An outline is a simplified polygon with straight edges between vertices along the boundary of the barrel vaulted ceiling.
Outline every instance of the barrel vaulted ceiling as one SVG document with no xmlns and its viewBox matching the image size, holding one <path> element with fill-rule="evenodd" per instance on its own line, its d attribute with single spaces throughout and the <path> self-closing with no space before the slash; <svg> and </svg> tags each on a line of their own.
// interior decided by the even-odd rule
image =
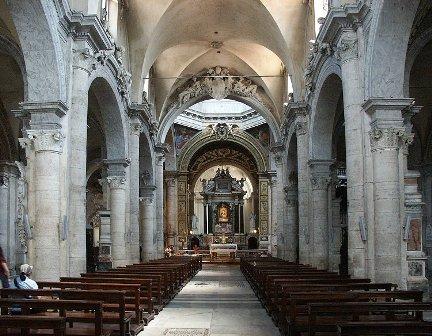
<svg viewBox="0 0 432 336">
<path fill-rule="evenodd" d="M 280 115 L 288 89 L 288 73 L 291 77 L 295 95 L 300 95 L 303 88 L 303 78 L 305 55 L 308 49 L 308 41 L 314 37 L 313 0 L 129 0 L 128 19 L 128 34 L 133 97 L 133 101 L 140 101 L 146 78 L 152 72 L 155 97 L 155 108 L 159 118 L 164 105 L 178 84 L 175 78 L 179 76 L 189 77 L 215 66 L 226 67 L 246 76 L 277 76 L 275 77 L 253 77 L 254 82 L 262 87 L 274 105 L 275 113 Z"/>
</svg>

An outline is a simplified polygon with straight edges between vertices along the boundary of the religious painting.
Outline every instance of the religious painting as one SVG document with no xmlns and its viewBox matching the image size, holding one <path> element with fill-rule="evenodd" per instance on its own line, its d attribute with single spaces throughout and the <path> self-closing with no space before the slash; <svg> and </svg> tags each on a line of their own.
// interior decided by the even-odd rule
<svg viewBox="0 0 432 336">
<path fill-rule="evenodd" d="M 269 128 L 267 124 L 264 124 L 247 130 L 247 132 L 257 139 L 258 139 L 261 145 L 266 148 L 269 147 L 270 143 L 270 132 Z"/>
<path fill-rule="evenodd" d="M 218 221 L 221 222 L 228 222 L 229 220 L 229 209 L 227 205 L 223 204 L 219 206 L 218 211 L 219 218 Z"/>
<path fill-rule="evenodd" d="M 184 146 L 198 131 L 194 129 L 176 124 L 174 129 L 175 139 L 175 146 L 177 150 L 181 150 Z"/>
<path fill-rule="evenodd" d="M 407 250 L 410 251 L 417 251 L 421 250 L 421 219 L 417 218 L 413 218 L 412 220 L 411 218 L 410 228 L 409 239 L 407 243 Z"/>
</svg>

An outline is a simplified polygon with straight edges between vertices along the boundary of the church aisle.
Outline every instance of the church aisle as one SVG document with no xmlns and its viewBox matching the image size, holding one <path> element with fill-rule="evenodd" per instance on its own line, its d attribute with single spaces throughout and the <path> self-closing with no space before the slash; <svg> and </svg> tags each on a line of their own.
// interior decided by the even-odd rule
<svg viewBox="0 0 432 336">
<path fill-rule="evenodd" d="M 280 333 L 270 318 L 262 307 L 240 270 L 238 265 L 213 265 L 203 264 L 203 268 L 181 291 L 144 330 L 138 336 L 261 336 L 276 336 Z"/>
</svg>

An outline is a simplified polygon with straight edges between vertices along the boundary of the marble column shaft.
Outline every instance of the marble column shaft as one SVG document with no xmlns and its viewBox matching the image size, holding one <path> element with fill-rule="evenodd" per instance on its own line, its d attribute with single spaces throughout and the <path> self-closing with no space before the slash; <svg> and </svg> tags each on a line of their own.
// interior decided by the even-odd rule
<svg viewBox="0 0 432 336">
<path fill-rule="evenodd" d="M 285 245 L 285 249 L 283 258 L 294 263 L 297 259 L 298 237 L 298 196 L 297 183 L 294 183 L 284 188 L 285 194 L 285 213 L 286 223 L 284 229 Z"/>
<path fill-rule="evenodd" d="M 38 281 L 58 281 L 60 274 L 60 255 L 59 226 L 61 222 L 60 195 L 60 158 L 63 148 L 64 137 L 59 130 L 28 130 L 29 146 L 34 148 L 34 187 L 36 215 L 34 219 L 33 236 L 34 257 L 32 261 L 34 268 L 34 278 Z"/>
<path fill-rule="evenodd" d="M 110 190 L 110 220 L 111 228 L 112 258 L 112 267 L 124 266 L 128 263 L 127 256 L 126 241 L 125 237 L 126 233 L 125 230 L 126 200 L 126 179 L 122 176 L 108 176 L 107 180 Z"/>
<path fill-rule="evenodd" d="M 155 220 L 154 193 L 155 187 L 146 187 L 143 191 L 143 195 L 139 198 L 140 204 L 140 243 L 142 251 L 142 260 L 147 261 L 156 258 L 157 254 L 154 248 L 154 230 Z"/>
<path fill-rule="evenodd" d="M 311 251 L 310 246 L 310 235 L 309 196 L 309 167 L 308 163 L 309 157 L 309 135 L 308 131 L 309 125 L 307 113 L 307 108 L 305 107 L 300 107 L 296 113 L 296 120 L 295 118 L 297 141 L 297 156 L 298 188 L 298 197 L 299 237 L 298 241 L 299 247 L 299 262 L 305 264 L 310 263 L 310 255 Z"/>
<path fill-rule="evenodd" d="M 164 178 L 163 174 L 164 168 L 164 155 L 159 153 L 156 159 L 155 175 L 156 191 L 156 244 L 157 258 L 162 258 L 164 254 L 164 193 Z"/>
<path fill-rule="evenodd" d="M 311 259 L 311 264 L 319 269 L 328 269 L 329 249 L 329 245 L 328 241 L 329 235 L 328 210 L 329 205 L 328 200 L 328 188 L 330 180 L 329 162 L 321 161 L 315 161 L 311 162 L 311 170 L 312 202 L 313 206 L 312 210 L 313 214 L 312 219 L 312 227 L 311 238 L 313 249 L 313 255 Z"/>
<path fill-rule="evenodd" d="M 130 166 L 130 242 L 128 249 L 129 259 L 131 263 L 135 263 L 139 261 L 140 232 L 139 215 L 140 210 L 139 199 L 139 175 L 140 177 L 139 166 L 140 136 L 142 129 L 141 121 L 135 117 L 131 117 L 131 130 L 129 138 L 129 157 L 131 161 Z"/>
<path fill-rule="evenodd" d="M 87 182 L 86 178 L 87 156 L 87 124 L 88 102 L 88 81 L 90 70 L 84 56 L 79 51 L 75 55 L 75 64 L 73 69 L 72 97 L 68 125 L 69 142 L 68 149 L 69 156 L 68 160 L 69 180 L 69 205 L 68 220 L 69 226 L 68 230 L 69 252 L 69 276 L 76 276 L 86 271 L 86 188 Z"/>
<path fill-rule="evenodd" d="M 363 89 L 361 83 L 359 71 L 358 43 L 356 33 L 351 30 L 347 30 L 342 35 L 340 40 L 338 49 L 341 62 L 344 105 L 346 157 L 347 190 L 348 212 L 348 243 L 349 273 L 355 277 L 366 277 L 366 254 L 365 245 L 361 239 L 359 223 L 361 217 L 366 222 L 364 211 L 365 202 L 364 195 L 364 142 L 362 125 L 363 113 L 362 107 L 363 99 L 362 95 Z"/>
<path fill-rule="evenodd" d="M 171 176 L 166 179 L 167 193 L 166 200 L 167 204 L 166 205 L 167 221 L 168 245 L 173 245 L 177 251 L 177 243 L 176 245 L 178 227 L 177 229 L 178 222 L 177 219 L 177 180 L 175 176 Z"/>
</svg>

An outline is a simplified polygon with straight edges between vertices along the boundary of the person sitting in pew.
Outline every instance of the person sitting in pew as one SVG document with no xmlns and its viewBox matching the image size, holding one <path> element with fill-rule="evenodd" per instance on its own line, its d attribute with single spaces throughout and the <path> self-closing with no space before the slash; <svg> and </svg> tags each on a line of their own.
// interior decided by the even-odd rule
<svg viewBox="0 0 432 336">
<path fill-rule="evenodd" d="M 31 275 L 33 268 L 34 267 L 27 264 L 24 264 L 20 266 L 20 275 L 14 278 L 14 284 L 16 288 L 21 289 L 38 289 L 38 286 L 36 282 L 29 277 Z"/>
</svg>

